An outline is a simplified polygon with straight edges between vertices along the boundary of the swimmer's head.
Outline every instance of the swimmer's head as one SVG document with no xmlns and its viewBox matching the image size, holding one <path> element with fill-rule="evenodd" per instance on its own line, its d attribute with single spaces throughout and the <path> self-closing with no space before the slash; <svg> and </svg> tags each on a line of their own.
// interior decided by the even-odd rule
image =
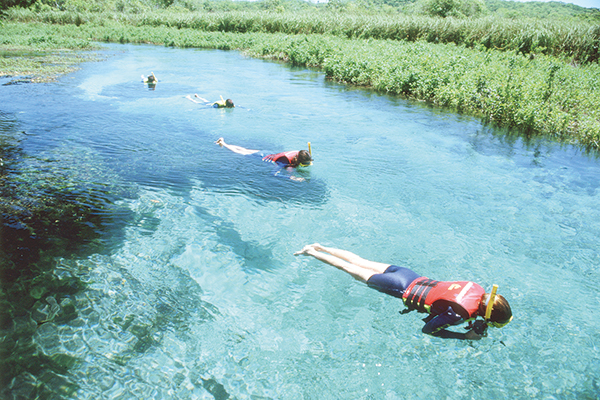
<svg viewBox="0 0 600 400">
<path fill-rule="evenodd" d="M 485 321 L 490 325 L 499 328 L 504 326 L 509 323 L 512 319 L 512 311 L 508 302 L 505 298 L 501 295 L 496 294 L 494 300 L 490 317 L 488 321 Z M 486 312 L 487 305 L 490 294 L 486 293 L 482 297 L 479 306 L 479 315 L 484 316 Z"/>
<path fill-rule="evenodd" d="M 299 166 L 307 166 L 311 165 L 312 161 L 312 158 L 309 152 L 305 150 L 300 150 L 297 156 L 297 162 Z"/>
<path fill-rule="evenodd" d="M 230 108 L 231 108 L 235 107 L 233 101 L 231 99 L 227 99 L 225 102 L 225 107 Z"/>
</svg>

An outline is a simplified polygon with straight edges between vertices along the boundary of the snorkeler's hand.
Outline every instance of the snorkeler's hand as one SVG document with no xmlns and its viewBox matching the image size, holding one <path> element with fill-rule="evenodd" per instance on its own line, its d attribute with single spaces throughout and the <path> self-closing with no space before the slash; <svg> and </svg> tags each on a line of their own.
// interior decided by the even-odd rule
<svg viewBox="0 0 600 400">
<path fill-rule="evenodd" d="M 472 325 L 473 331 L 479 335 L 484 336 L 486 336 L 486 330 L 488 326 L 487 325 L 484 321 L 480 320 L 476 320 Z"/>
<path fill-rule="evenodd" d="M 301 182 L 305 181 L 305 179 L 300 177 L 290 176 L 289 179 L 295 181 Z"/>
</svg>

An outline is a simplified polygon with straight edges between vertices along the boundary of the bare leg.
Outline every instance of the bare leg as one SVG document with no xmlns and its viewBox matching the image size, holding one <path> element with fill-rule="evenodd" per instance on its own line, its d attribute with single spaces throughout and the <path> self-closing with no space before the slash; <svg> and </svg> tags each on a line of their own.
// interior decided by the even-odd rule
<svg viewBox="0 0 600 400">
<path fill-rule="evenodd" d="M 259 150 L 257 150 L 247 149 L 240 146 L 234 145 L 232 145 L 225 143 L 223 138 L 219 138 L 215 143 L 222 147 L 224 147 L 236 153 L 244 155 L 248 155 L 253 154 L 259 152 Z"/>
<path fill-rule="evenodd" d="M 196 97 L 205 103 L 210 103 L 210 101 L 201 97 L 196 94 L 194 96 Z"/>
<path fill-rule="evenodd" d="M 317 243 L 312 245 L 309 245 L 315 249 L 315 250 L 328 253 L 336 257 L 358 266 L 375 272 L 376 273 L 383 273 L 391 265 L 384 263 L 367 260 L 349 251 L 345 250 L 327 247 L 321 245 Z"/>
<path fill-rule="evenodd" d="M 358 280 L 365 282 L 367 282 L 370 277 L 376 273 L 372 270 L 359 266 L 327 253 L 317 251 L 312 245 L 309 245 L 304 247 L 301 251 L 295 253 L 295 255 L 305 254 L 313 257 L 321 261 L 329 264 L 348 273 Z"/>
</svg>

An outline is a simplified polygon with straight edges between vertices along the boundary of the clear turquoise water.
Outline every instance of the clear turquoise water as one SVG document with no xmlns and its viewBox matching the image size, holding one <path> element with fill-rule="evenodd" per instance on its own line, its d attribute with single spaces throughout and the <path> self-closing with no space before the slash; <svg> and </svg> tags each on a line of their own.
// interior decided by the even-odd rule
<svg viewBox="0 0 600 400">
<path fill-rule="evenodd" d="M 367 91 L 326 82 L 322 73 L 249 58 L 235 52 L 110 45 L 104 62 L 84 64 L 83 69 L 52 84 L 1 86 L 0 110 L 17 118 L 26 135 L 20 144 L 27 154 L 55 159 L 59 167 L 119 190 L 104 194 L 129 211 L 120 217 L 127 228 L 113 236 L 110 225 L 102 227 L 104 251 L 85 257 L 57 257 L 55 275 L 74 274 L 90 285 L 75 297 L 79 317 L 65 324 L 50 322 L 40 325 L 34 335 L 35 346 L 46 355 L 67 354 L 79 360 L 65 375 L 79 384 L 77 399 L 226 399 L 330 399 L 599 398 L 600 325 L 598 321 L 600 245 L 600 162 L 571 148 L 543 142 L 526 143 L 484 126 L 476 120 Z M 420 334 L 422 314 L 400 315 L 401 301 L 368 288 L 338 270 L 308 258 L 292 256 L 303 245 L 314 242 L 349 249 L 368 259 L 409 266 L 420 274 L 441 280 L 471 279 L 488 288 L 495 282 L 512 306 L 515 320 L 478 343 L 444 340 Z M 276 152 L 304 148 L 310 140 L 315 160 L 304 184 L 272 177 L 270 167 L 252 158 L 236 155 L 213 144 L 219 136 L 234 144 Z M 212 100 L 230 96 L 239 107 L 229 111 L 200 106 L 183 98 L 194 93 Z M 32 378 L 22 375 L 12 383 L 12 393 L 27 392 Z M 160 80 L 155 90 L 147 90 L 139 77 L 152 71 Z"/>
</svg>

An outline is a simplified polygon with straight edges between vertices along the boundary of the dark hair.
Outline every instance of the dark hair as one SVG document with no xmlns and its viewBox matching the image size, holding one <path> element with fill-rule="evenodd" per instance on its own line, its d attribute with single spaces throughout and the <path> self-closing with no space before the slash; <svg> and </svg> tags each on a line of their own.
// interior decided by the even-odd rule
<svg viewBox="0 0 600 400">
<path fill-rule="evenodd" d="M 229 108 L 235 107 L 234 106 L 234 104 L 232 100 L 231 99 L 227 99 L 225 102 L 225 106 Z"/>
<path fill-rule="evenodd" d="M 309 164 L 312 160 L 311 156 L 309 152 L 305 150 L 300 150 L 297 156 L 297 160 L 299 164 Z"/>
<path fill-rule="evenodd" d="M 497 294 L 495 297 L 490 319 L 491 322 L 495 322 L 500 324 L 504 324 L 509 322 L 512 316 L 512 311 L 508 302 L 503 296 Z M 482 297 L 479 306 L 479 315 L 485 316 L 489 294 L 485 293 Z"/>
</svg>

